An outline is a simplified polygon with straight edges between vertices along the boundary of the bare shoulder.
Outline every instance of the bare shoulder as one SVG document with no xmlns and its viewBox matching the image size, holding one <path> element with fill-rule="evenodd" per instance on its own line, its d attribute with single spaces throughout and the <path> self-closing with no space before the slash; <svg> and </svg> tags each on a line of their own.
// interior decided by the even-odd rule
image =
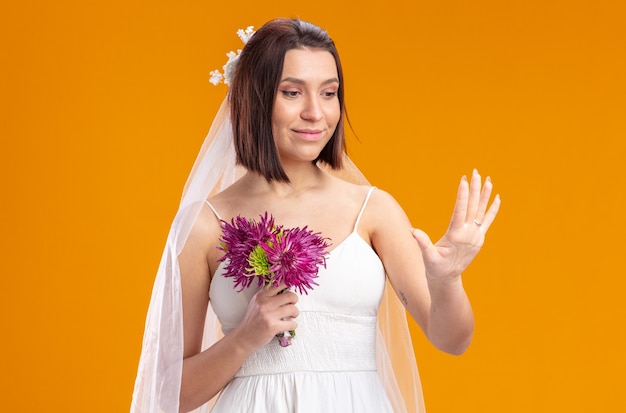
<svg viewBox="0 0 626 413">
<path fill-rule="evenodd" d="M 411 226 L 410 222 L 403 208 L 391 194 L 384 190 L 376 188 L 373 191 L 362 218 L 363 225 L 373 240 L 382 233 L 392 233 L 396 231 L 406 232 Z"/>
<path fill-rule="evenodd" d="M 328 175 L 327 178 L 329 183 L 326 187 L 338 196 L 344 198 L 352 199 L 356 202 L 362 202 L 365 197 L 370 189 L 372 185 L 363 185 L 352 183 L 332 175 Z"/>
<path fill-rule="evenodd" d="M 333 210 L 333 214 L 337 215 L 341 217 L 352 225 L 353 219 L 367 201 L 365 212 L 370 208 L 370 204 L 375 195 L 378 190 L 374 189 L 368 200 L 368 194 L 373 187 L 370 185 L 362 185 L 351 183 L 335 177 L 331 177 L 331 183 L 324 190 L 319 197 L 322 203 L 328 204 L 328 200 L 332 200 Z"/>
<path fill-rule="evenodd" d="M 375 188 L 372 193 L 368 206 L 368 208 L 372 214 L 383 218 L 387 217 L 391 214 L 393 216 L 405 216 L 404 210 L 395 198 L 388 192 L 379 188 Z"/>
<path fill-rule="evenodd" d="M 219 207 L 223 205 L 226 205 L 241 197 L 246 191 L 246 190 L 240 180 L 239 180 L 217 193 L 211 196 L 207 201 L 218 210 L 216 211 L 221 214 Z"/>
<path fill-rule="evenodd" d="M 218 239 L 221 233 L 220 221 L 208 205 L 205 202 L 201 207 L 197 216 L 190 229 L 189 235 L 185 244 L 182 254 L 183 257 L 190 258 L 194 260 L 213 260 L 217 252 Z"/>
<path fill-rule="evenodd" d="M 252 198 L 250 195 L 248 190 L 238 181 L 212 196 L 207 200 L 211 207 L 207 206 L 203 212 L 207 213 L 205 219 L 207 224 L 210 225 L 213 220 L 213 224 L 217 223 L 218 230 L 221 230 L 219 223 L 220 219 L 228 220 L 241 211 L 241 205 L 246 205 Z"/>
</svg>

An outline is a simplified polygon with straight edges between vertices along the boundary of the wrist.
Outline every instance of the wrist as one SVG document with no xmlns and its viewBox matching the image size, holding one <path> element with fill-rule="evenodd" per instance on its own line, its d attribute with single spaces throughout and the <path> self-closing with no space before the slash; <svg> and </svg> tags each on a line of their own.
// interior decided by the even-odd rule
<svg viewBox="0 0 626 413">
<path fill-rule="evenodd" d="M 233 352 L 245 358 L 246 358 L 258 348 L 255 344 L 253 340 L 249 340 L 249 338 L 239 326 L 237 326 L 230 332 L 226 335 L 230 340 L 229 345 Z"/>
<path fill-rule="evenodd" d="M 440 286 L 445 287 L 462 285 L 462 273 L 450 275 L 442 276 L 436 276 L 430 275 L 426 270 L 426 278 L 429 286 Z"/>
<path fill-rule="evenodd" d="M 453 277 L 427 277 L 428 288 L 433 302 L 444 302 L 450 300 L 456 300 L 460 296 L 465 295 L 461 274 Z"/>
</svg>

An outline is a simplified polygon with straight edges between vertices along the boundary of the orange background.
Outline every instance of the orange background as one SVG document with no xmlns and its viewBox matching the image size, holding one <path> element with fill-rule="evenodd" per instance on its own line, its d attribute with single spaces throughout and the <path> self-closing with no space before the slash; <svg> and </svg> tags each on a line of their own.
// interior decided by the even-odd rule
<svg viewBox="0 0 626 413">
<path fill-rule="evenodd" d="M 235 30 L 280 16 L 300 17 L 326 27 L 340 49 L 345 69 L 349 114 L 358 139 L 350 138 L 350 154 L 374 184 L 391 192 L 405 207 L 415 225 L 438 237 L 445 231 L 459 177 L 475 167 L 492 178 L 504 204 L 483 251 L 464 277 L 477 316 L 475 340 L 466 354 L 458 358 L 439 353 L 414 329 L 415 346 L 429 412 L 619 411 L 626 408 L 623 392 L 626 382 L 624 280 L 625 190 L 623 169 L 626 131 L 626 15 L 623 1 L 424 1 L 390 0 L 368 4 L 336 0 L 263 2 L 243 0 L 231 2 L 141 0 L 83 1 L 60 0 L 53 2 L 5 2 L 0 8 L 1 75 L 0 174 L 2 189 L 0 242 L 2 281 L 0 289 L 2 411 L 116 412 L 128 410 L 152 282 L 186 176 L 226 88 L 209 85 L 209 71 L 222 66 L 227 51 L 241 47 Z"/>
</svg>

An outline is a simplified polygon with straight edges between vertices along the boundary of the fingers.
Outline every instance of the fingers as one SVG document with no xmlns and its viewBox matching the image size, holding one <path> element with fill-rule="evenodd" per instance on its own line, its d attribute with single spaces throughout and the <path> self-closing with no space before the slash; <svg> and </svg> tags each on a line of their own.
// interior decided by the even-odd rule
<svg viewBox="0 0 626 413">
<path fill-rule="evenodd" d="M 428 250 L 433 244 L 429 237 L 424 231 L 417 229 L 413 229 L 412 232 L 413 237 L 415 238 L 421 250 L 424 251 Z"/>
<path fill-rule="evenodd" d="M 499 207 L 499 197 L 497 205 L 492 204 L 488 211 L 487 209 L 492 193 L 493 185 L 490 177 L 487 177 L 483 185 L 481 181 L 481 177 L 478 171 L 474 168 L 471 179 L 468 183 L 466 176 L 463 176 L 459 185 L 455 207 L 450 226 L 451 229 L 460 228 L 467 224 L 477 223 L 483 230 L 487 230 L 489 225 L 492 223 Z M 488 224 L 483 226 L 486 219 Z"/>
<path fill-rule="evenodd" d="M 480 194 L 475 217 L 473 218 L 474 222 L 479 223 L 479 227 L 485 232 L 489 229 L 489 227 L 495 218 L 499 209 L 500 203 L 500 198 L 497 194 L 489 209 L 487 209 L 492 193 L 493 185 L 490 177 L 487 177 L 480 193 Z M 468 215 L 468 219 L 472 218 Z"/>
<path fill-rule="evenodd" d="M 485 213 L 487 206 L 491 197 L 492 188 L 493 186 L 491 182 L 491 178 L 487 177 L 485 181 L 484 185 L 480 193 L 480 197 L 475 218 L 477 221 L 482 223 Z"/>
<path fill-rule="evenodd" d="M 429 236 L 423 231 L 419 229 L 413 229 L 412 234 L 418 245 L 420 249 L 425 263 L 430 262 L 436 261 L 438 252 L 431 240 Z"/>
<path fill-rule="evenodd" d="M 459 185 L 457 193 L 457 197 L 450 225 L 450 229 L 461 227 L 464 225 L 467 215 L 468 202 L 469 196 L 469 188 L 466 176 L 463 176 Z"/>
<path fill-rule="evenodd" d="M 297 304 L 298 296 L 294 293 L 288 290 L 286 290 L 284 286 L 278 286 L 276 287 L 265 288 L 258 291 L 256 295 L 256 299 L 260 305 L 265 305 L 272 311 L 277 308 L 284 306 Z"/>
<path fill-rule="evenodd" d="M 259 291 L 257 294 L 261 294 L 265 296 L 273 296 L 281 294 L 284 292 L 288 292 L 284 284 L 276 284 L 268 287 L 266 287 Z"/>
<path fill-rule="evenodd" d="M 494 200 L 482 219 L 481 228 L 485 231 L 487 231 L 494 220 L 499 210 L 501 202 L 499 194 L 497 194 L 494 199 Z"/>
<path fill-rule="evenodd" d="M 480 213 L 479 208 L 480 203 L 481 199 L 481 177 L 477 170 L 478 169 L 473 169 L 472 175 L 469 186 L 469 193 L 467 211 L 465 218 L 466 223 L 470 222 L 477 218 L 479 214 L 482 218 L 483 213 Z"/>
<path fill-rule="evenodd" d="M 293 320 L 299 315 L 299 311 L 295 304 L 298 300 L 298 296 L 292 292 L 288 291 L 283 291 L 285 286 L 274 286 L 267 288 L 262 288 L 254 295 L 248 304 L 246 313 L 234 332 L 239 335 L 239 341 L 247 348 L 253 351 L 268 343 L 273 339 L 275 335 L 283 331 L 295 330 L 298 324 Z"/>
<path fill-rule="evenodd" d="M 280 331 L 285 328 L 283 323 L 287 322 L 294 327 L 288 329 L 295 329 L 295 321 L 291 320 L 299 315 L 299 311 L 295 304 L 298 302 L 298 296 L 294 293 L 284 289 L 283 285 L 266 289 L 262 289 L 257 293 L 255 298 L 259 309 L 259 313 L 272 324 Z"/>
</svg>

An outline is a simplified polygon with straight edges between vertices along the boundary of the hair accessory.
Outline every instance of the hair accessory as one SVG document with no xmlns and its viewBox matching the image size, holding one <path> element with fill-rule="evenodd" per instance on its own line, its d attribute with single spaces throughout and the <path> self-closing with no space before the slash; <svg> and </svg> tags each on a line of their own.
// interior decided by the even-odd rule
<svg viewBox="0 0 626 413">
<path fill-rule="evenodd" d="M 228 60 L 223 67 L 223 73 L 216 69 L 210 72 L 211 77 L 209 81 L 214 85 L 217 85 L 221 82 L 228 85 L 233 77 L 236 65 L 238 61 L 241 51 L 239 48 L 236 53 L 231 51 L 226 54 Z M 253 26 L 248 26 L 245 30 L 240 28 L 237 32 L 238 36 L 245 45 L 255 32 Z"/>
</svg>

